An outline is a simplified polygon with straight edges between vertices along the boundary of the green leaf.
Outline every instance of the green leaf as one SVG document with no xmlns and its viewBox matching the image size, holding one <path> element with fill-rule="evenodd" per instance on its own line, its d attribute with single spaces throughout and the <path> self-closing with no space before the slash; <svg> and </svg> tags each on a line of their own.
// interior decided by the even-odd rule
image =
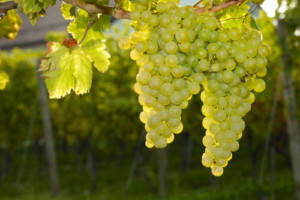
<svg viewBox="0 0 300 200">
<path fill-rule="evenodd" d="M 72 67 L 71 56 L 69 49 L 63 46 L 58 43 L 52 43 L 51 50 L 50 54 L 48 54 L 47 59 L 42 61 L 40 71 L 44 71 L 42 75 L 46 78 L 46 85 L 48 89 L 50 98 L 61 98 L 70 93 L 73 88 L 74 88 L 75 82 L 73 75 L 73 71 Z"/>
<path fill-rule="evenodd" d="M 87 12 L 81 9 L 78 9 L 78 12 L 76 17 L 74 21 L 69 24 L 68 28 L 68 32 L 71 33 L 76 40 L 80 41 L 83 37 L 89 22 L 91 19 Z M 96 20 L 93 24 L 89 29 L 85 38 L 85 39 L 82 44 L 86 43 L 92 40 L 96 40 L 95 41 L 104 39 L 104 34 L 103 36 L 102 29 L 103 25 L 100 23 L 102 23 L 100 19 L 96 19 Z"/>
<path fill-rule="evenodd" d="M 48 9 L 48 7 L 55 4 L 56 2 L 56 0 L 43 0 L 41 1 L 43 4 L 43 8 L 44 10 Z"/>
<path fill-rule="evenodd" d="M 100 72 L 104 73 L 108 68 L 110 63 L 109 58 L 110 58 L 110 54 L 105 50 L 105 48 L 104 44 L 96 44 L 92 46 L 90 46 L 86 45 L 83 49 L 85 53 L 90 60 L 92 62 L 93 62 L 95 68 Z"/>
<path fill-rule="evenodd" d="M 64 3 L 64 1 L 61 5 L 61 11 L 64 18 L 64 19 L 69 20 L 73 20 L 75 18 L 75 14 L 76 8 L 70 4 Z"/>
<path fill-rule="evenodd" d="M 4 90 L 6 86 L 9 81 L 9 77 L 7 73 L 5 72 L 0 72 L 0 90 Z"/>
<path fill-rule="evenodd" d="M 120 0 L 122 1 L 119 0 L 115 2 L 117 3 L 117 5 L 122 7 L 123 9 L 131 11 L 129 10 L 132 10 L 133 6 L 133 2 L 132 4 L 131 0 Z"/>
<path fill-rule="evenodd" d="M 22 7 L 23 5 L 23 10 L 25 14 L 33 13 L 37 13 L 41 11 L 43 8 L 43 4 L 40 2 L 36 0 L 23 0 Z"/>
<path fill-rule="evenodd" d="M 228 8 L 222 10 L 217 13 L 218 18 L 219 17 L 223 27 L 227 28 L 238 27 L 242 27 L 245 25 L 249 25 L 249 19 L 248 21 L 249 16 L 248 11 L 250 7 L 245 3 L 241 5 L 235 5 Z"/>
<path fill-rule="evenodd" d="M 74 90 L 77 95 L 86 93 L 90 90 L 92 82 L 92 67 L 90 59 L 85 56 L 84 51 L 83 53 L 79 48 L 72 51 L 72 63 L 73 71 L 74 69 L 73 75 L 75 79 L 75 85 Z"/>
<path fill-rule="evenodd" d="M 36 24 L 37 21 L 40 16 L 44 16 L 46 11 L 50 5 L 54 5 L 56 1 L 57 0 L 23 0 L 22 3 L 23 12 L 24 12 L 29 19 L 32 24 Z"/>
<path fill-rule="evenodd" d="M 102 29 L 108 31 L 110 28 L 110 24 L 111 26 L 110 21 L 110 16 L 106 15 L 101 15 L 99 21 L 100 19 L 101 27 Z"/>
<path fill-rule="evenodd" d="M 70 49 L 58 43 L 52 42 L 48 47 L 50 52 L 46 55 L 45 59 L 42 61 L 41 66 L 39 71 L 42 71 L 42 76 L 46 78 L 46 85 L 48 89 L 50 98 L 61 98 L 67 95 L 73 90 L 77 95 L 86 93 L 90 90 L 92 81 L 92 61 L 85 54 L 80 47 L 75 47 Z"/>
<path fill-rule="evenodd" d="M 13 39 L 16 37 L 19 30 L 22 24 L 22 20 L 18 14 L 13 10 L 9 10 L 4 18 L 0 20 L 0 38 L 3 37 L 5 37 L 9 39 Z"/>
</svg>

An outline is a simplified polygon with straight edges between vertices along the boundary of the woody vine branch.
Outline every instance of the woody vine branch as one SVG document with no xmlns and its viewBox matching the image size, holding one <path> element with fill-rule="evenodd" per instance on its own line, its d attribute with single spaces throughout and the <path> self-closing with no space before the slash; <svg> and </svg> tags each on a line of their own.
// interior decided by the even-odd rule
<svg viewBox="0 0 300 200">
<path fill-rule="evenodd" d="M 119 19 L 130 19 L 130 12 L 125 10 L 121 8 L 105 6 L 96 5 L 91 3 L 84 2 L 83 0 L 62 0 L 65 2 L 71 4 L 76 7 L 86 10 L 88 13 L 93 14 L 104 14 L 112 16 Z M 208 8 L 203 7 L 195 6 L 195 11 L 199 14 L 207 12 L 217 12 L 219 11 L 235 5 L 239 5 L 243 4 L 246 0 L 230 0 L 232 1 L 225 2 L 208 9 Z M 17 8 L 17 4 L 13 1 L 7 1 L 9 2 L 0 3 L 0 14 L 6 14 L 7 11 L 12 9 L 16 9 Z"/>
</svg>

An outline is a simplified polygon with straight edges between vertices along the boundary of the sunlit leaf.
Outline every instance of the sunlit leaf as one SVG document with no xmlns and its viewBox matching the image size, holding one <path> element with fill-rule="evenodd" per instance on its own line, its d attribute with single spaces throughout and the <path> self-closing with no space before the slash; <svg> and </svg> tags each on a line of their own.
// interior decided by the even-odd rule
<svg viewBox="0 0 300 200">
<path fill-rule="evenodd" d="M 17 35 L 20 28 L 22 24 L 22 20 L 18 14 L 13 10 L 9 10 L 4 18 L 0 20 L 0 38 L 3 37 L 5 37 L 9 39 L 14 39 Z"/>
<path fill-rule="evenodd" d="M 73 90 L 77 94 L 83 94 L 88 92 L 91 86 L 92 78 L 92 63 L 90 60 L 79 47 L 69 48 L 57 43 L 52 42 L 49 46 L 49 51 L 44 60 L 42 61 L 40 71 L 42 71 L 42 75 L 46 80 L 46 85 L 48 89 L 50 98 L 61 98 L 69 94 Z"/>
<path fill-rule="evenodd" d="M 83 38 L 85 32 L 89 22 L 90 22 L 91 18 L 85 10 L 79 9 L 76 17 L 74 21 L 69 24 L 68 28 L 68 32 L 71 33 L 74 38 L 79 41 Z M 99 19 L 95 19 L 95 21 L 91 27 L 90 25 L 90 27 L 83 42 L 84 43 L 85 43 L 92 40 L 103 40 L 104 38 L 103 34 L 102 33 L 102 25 L 101 18 Z"/>
<path fill-rule="evenodd" d="M 109 58 L 110 58 L 110 54 L 105 50 L 105 46 L 102 44 L 99 44 L 91 46 L 86 46 L 84 49 L 85 53 L 90 60 L 91 61 L 93 62 L 94 66 L 98 71 L 103 73 L 104 72 L 108 69 L 110 63 Z"/>
<path fill-rule="evenodd" d="M 71 20 L 75 18 L 75 14 L 76 8 L 70 4 L 64 3 L 64 1 L 61 5 L 61 11 L 64 18 L 64 19 L 69 20 Z"/>
<path fill-rule="evenodd" d="M 75 85 L 75 81 L 73 75 L 73 70 L 71 61 L 72 57 L 68 48 L 63 46 L 58 43 L 54 43 L 51 47 L 51 52 L 47 55 L 47 59 L 42 61 L 40 70 L 43 71 L 42 76 L 46 78 L 46 85 L 48 89 L 50 98 L 61 98 L 70 93 L 72 89 L 73 89 Z"/>
<path fill-rule="evenodd" d="M 38 0 L 23 0 L 22 3 L 22 8 L 24 13 L 29 19 L 32 24 L 36 24 L 37 21 L 40 16 L 44 16 L 46 11 L 50 5 L 54 5 L 56 1 L 57 0 L 42 0 L 44 1 Z"/>
<path fill-rule="evenodd" d="M 89 58 L 85 56 L 84 52 L 81 51 L 81 49 L 76 49 L 72 51 L 72 62 L 73 74 L 75 81 L 75 83 L 74 90 L 76 94 L 82 94 L 86 93 L 90 90 L 92 81 L 92 67 L 91 62 Z"/>
<path fill-rule="evenodd" d="M 43 8 L 43 4 L 37 0 L 23 0 L 22 4 L 24 13 L 27 14 L 32 13 L 36 13 L 40 12 Z"/>
</svg>

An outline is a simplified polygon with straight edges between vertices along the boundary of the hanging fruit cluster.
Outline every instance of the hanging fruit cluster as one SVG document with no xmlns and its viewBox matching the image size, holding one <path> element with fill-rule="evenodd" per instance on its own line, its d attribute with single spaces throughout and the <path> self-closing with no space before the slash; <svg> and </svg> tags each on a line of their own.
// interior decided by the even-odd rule
<svg viewBox="0 0 300 200">
<path fill-rule="evenodd" d="M 139 65 L 139 71 L 136 77 L 137 81 L 134 88 L 139 96 L 139 101 L 143 108 L 139 119 L 145 124 L 146 134 L 146 147 L 163 148 L 174 140 L 174 134 L 179 134 L 183 129 L 181 118 L 182 109 L 187 108 L 189 100 L 195 95 L 199 93 L 202 85 L 201 99 L 203 103 L 202 112 L 205 116 L 202 123 L 206 131 L 203 141 L 205 152 L 202 157 L 202 162 L 205 167 L 211 168 L 212 174 L 216 176 L 221 176 L 224 168 L 232 157 L 232 152 L 237 151 L 239 147 L 238 140 L 242 137 L 242 133 L 245 127 L 245 123 L 242 118 L 251 110 L 251 105 L 255 99 L 253 92 L 262 92 L 265 88 L 265 82 L 260 78 L 265 76 L 267 72 L 267 57 L 270 52 L 270 48 L 262 43 L 260 32 L 249 27 L 225 29 L 218 18 L 209 13 L 198 15 L 193 7 L 189 6 L 182 7 L 173 2 L 160 3 L 144 0 L 138 0 L 131 15 L 132 23 L 134 30 L 130 38 L 122 38 L 119 42 L 120 49 L 131 49 L 130 57 Z"/>
</svg>

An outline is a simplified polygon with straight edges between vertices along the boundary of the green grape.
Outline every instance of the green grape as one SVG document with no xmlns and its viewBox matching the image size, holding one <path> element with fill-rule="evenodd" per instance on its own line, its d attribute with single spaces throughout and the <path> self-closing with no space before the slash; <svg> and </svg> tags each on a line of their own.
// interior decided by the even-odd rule
<svg viewBox="0 0 300 200">
<path fill-rule="evenodd" d="M 222 42 L 226 42 L 230 40 L 230 38 L 227 32 L 223 31 L 225 32 L 220 32 L 219 35 L 219 40 Z"/>
<path fill-rule="evenodd" d="M 150 73 L 146 71 L 140 71 L 137 75 L 136 79 L 137 79 L 138 82 L 142 84 L 146 84 L 150 81 L 151 77 Z"/>
<path fill-rule="evenodd" d="M 216 52 L 216 56 L 218 60 L 223 61 L 228 57 L 228 54 L 226 50 L 227 49 L 221 48 Z"/>
<path fill-rule="evenodd" d="M 199 49 L 198 52 L 198 54 L 197 54 L 200 59 L 203 59 L 207 57 L 207 51 L 204 49 Z"/>
<path fill-rule="evenodd" d="M 176 55 L 170 54 L 169 55 L 165 57 L 165 62 L 167 66 L 173 67 L 177 65 L 178 63 L 178 59 Z"/>
<path fill-rule="evenodd" d="M 167 53 L 172 54 L 176 53 L 178 49 L 176 42 L 172 41 L 171 41 L 167 43 L 166 42 L 165 48 Z"/>
<path fill-rule="evenodd" d="M 155 144 L 154 142 L 156 148 L 165 148 L 167 145 L 167 139 L 161 136 L 156 140 Z"/>
<path fill-rule="evenodd" d="M 205 80 L 206 79 L 203 73 L 194 73 L 191 75 L 191 79 L 192 79 L 199 83 L 203 83 Z"/>
<path fill-rule="evenodd" d="M 231 40 L 235 40 L 235 41 L 240 39 L 241 35 L 241 31 L 240 30 L 236 28 L 237 29 L 232 28 L 234 29 L 230 29 L 228 33 Z"/>
<path fill-rule="evenodd" d="M 208 71 L 210 68 L 210 62 L 208 60 L 204 59 L 200 60 L 200 62 L 198 63 L 198 67 L 200 71 Z"/>
<path fill-rule="evenodd" d="M 203 166 L 208 167 L 210 167 L 213 163 L 213 158 L 208 155 L 204 154 L 202 156 L 202 162 Z"/>
<path fill-rule="evenodd" d="M 256 79 L 254 83 L 254 90 L 258 93 L 259 93 L 265 90 L 266 86 L 265 81 L 261 79 Z"/>
<path fill-rule="evenodd" d="M 181 43 L 184 42 L 186 42 L 188 39 L 188 33 L 186 29 L 181 29 L 183 28 L 179 29 L 178 29 L 175 34 L 176 40 Z"/>
<path fill-rule="evenodd" d="M 222 77 L 222 78 L 225 83 L 229 83 L 233 81 L 234 77 L 234 73 L 232 72 L 233 71 L 227 70 L 223 72 Z"/>
<path fill-rule="evenodd" d="M 249 58 L 244 62 L 244 66 L 246 70 L 250 73 L 253 73 L 255 71 L 256 63 L 255 59 L 251 58 Z"/>
<path fill-rule="evenodd" d="M 220 89 L 220 85 L 215 79 L 211 79 L 213 80 L 209 80 L 207 83 L 207 86 L 208 90 L 214 92 Z"/>
<path fill-rule="evenodd" d="M 246 56 L 243 52 L 239 51 L 240 52 L 236 52 L 234 55 L 235 58 L 237 62 L 242 63 L 246 61 Z"/>
<path fill-rule="evenodd" d="M 176 66 L 178 67 L 174 67 L 172 71 L 172 75 L 176 78 L 179 78 L 183 76 L 184 74 L 184 68 L 180 66 Z"/>
<path fill-rule="evenodd" d="M 171 69 L 168 67 L 163 65 L 159 67 L 159 71 L 160 75 L 165 76 L 169 75 L 171 73 Z"/>
<path fill-rule="evenodd" d="M 158 45 L 156 41 L 148 41 L 147 44 L 147 51 L 149 54 L 153 54 L 157 52 L 158 50 Z"/>
<path fill-rule="evenodd" d="M 267 68 L 265 67 L 260 69 L 259 69 L 257 73 L 258 78 L 259 77 L 263 77 L 266 76 L 267 72 Z"/>
<path fill-rule="evenodd" d="M 179 45 L 180 49 L 181 52 L 188 53 L 190 51 L 191 47 L 191 43 L 187 42 L 184 42 Z"/>
<path fill-rule="evenodd" d="M 188 84 L 188 88 L 190 92 L 190 93 L 194 95 L 194 94 L 198 94 L 200 91 L 200 85 L 196 82 L 192 81 L 194 82 L 189 82 Z"/>
<path fill-rule="evenodd" d="M 247 56 L 251 58 L 255 57 L 257 54 L 257 50 L 255 46 L 253 47 L 249 46 L 246 51 L 247 52 Z"/>
<path fill-rule="evenodd" d="M 210 43 L 207 48 L 209 53 L 212 54 L 216 54 L 217 51 L 219 47 L 217 43 Z"/>
<path fill-rule="evenodd" d="M 144 64 L 143 67 L 144 70 L 150 72 L 152 71 L 154 67 L 153 63 L 149 62 L 148 62 Z"/>
<path fill-rule="evenodd" d="M 218 22 L 219 23 L 217 19 L 213 17 L 207 17 L 205 24 L 206 28 L 211 31 L 215 30 L 218 26 Z"/>
</svg>

